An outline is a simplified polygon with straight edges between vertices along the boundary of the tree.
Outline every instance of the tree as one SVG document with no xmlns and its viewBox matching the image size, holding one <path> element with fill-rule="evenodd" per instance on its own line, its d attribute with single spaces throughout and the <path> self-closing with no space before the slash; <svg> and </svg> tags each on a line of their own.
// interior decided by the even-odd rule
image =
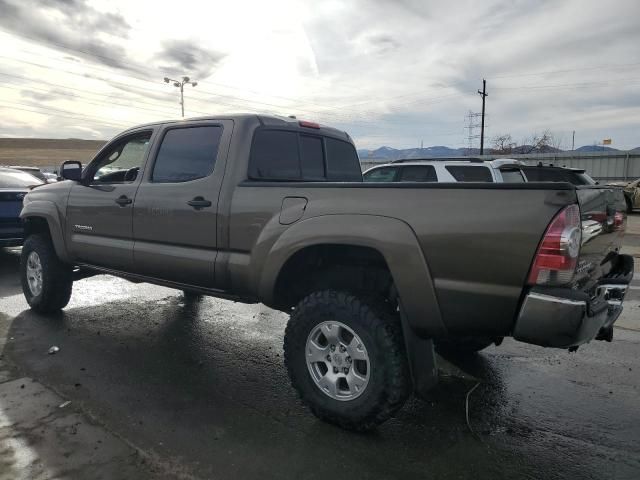
<svg viewBox="0 0 640 480">
<path fill-rule="evenodd" d="M 547 129 L 540 134 L 534 133 L 531 137 L 523 139 L 522 145 L 518 149 L 522 153 L 533 153 L 531 152 L 544 153 L 558 149 L 561 143 L 561 139 L 557 139 L 549 129 Z"/>
<path fill-rule="evenodd" d="M 510 154 L 516 145 L 512 138 L 511 134 L 502 134 L 496 136 L 492 138 L 492 148 L 495 153 L 502 154 Z"/>
</svg>

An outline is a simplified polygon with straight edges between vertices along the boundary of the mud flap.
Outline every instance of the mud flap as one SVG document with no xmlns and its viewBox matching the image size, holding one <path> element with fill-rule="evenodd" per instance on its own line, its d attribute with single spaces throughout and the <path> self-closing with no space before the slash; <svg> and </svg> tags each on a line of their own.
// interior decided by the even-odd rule
<svg viewBox="0 0 640 480">
<path fill-rule="evenodd" d="M 438 373 L 434 345 L 432 340 L 418 337 L 410 327 L 402 306 L 400 304 L 400 310 L 403 335 L 411 374 L 414 388 L 414 393 L 420 398 L 425 398 L 428 391 L 432 389 L 438 382 Z"/>
</svg>

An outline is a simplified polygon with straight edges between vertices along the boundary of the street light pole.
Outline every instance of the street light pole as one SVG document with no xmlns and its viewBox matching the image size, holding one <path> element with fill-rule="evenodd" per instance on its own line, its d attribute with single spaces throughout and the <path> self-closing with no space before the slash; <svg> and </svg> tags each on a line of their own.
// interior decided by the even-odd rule
<svg viewBox="0 0 640 480">
<path fill-rule="evenodd" d="M 164 77 L 164 82 L 168 84 L 168 83 L 173 82 L 173 86 L 180 88 L 180 101 L 182 118 L 184 118 L 184 85 L 189 84 L 193 87 L 197 86 L 197 82 L 193 81 L 192 82 L 188 76 L 183 76 L 181 80 L 175 80 L 168 77 Z"/>
</svg>

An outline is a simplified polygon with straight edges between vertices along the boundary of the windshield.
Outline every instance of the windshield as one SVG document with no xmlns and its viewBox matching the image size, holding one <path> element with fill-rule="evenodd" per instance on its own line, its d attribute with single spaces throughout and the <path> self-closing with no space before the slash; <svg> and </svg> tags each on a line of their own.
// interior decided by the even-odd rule
<svg viewBox="0 0 640 480">
<path fill-rule="evenodd" d="M 14 171 L 2 170 L 4 171 L 0 171 L 0 188 L 25 188 L 43 184 L 44 182 L 30 174 L 16 170 Z"/>
</svg>

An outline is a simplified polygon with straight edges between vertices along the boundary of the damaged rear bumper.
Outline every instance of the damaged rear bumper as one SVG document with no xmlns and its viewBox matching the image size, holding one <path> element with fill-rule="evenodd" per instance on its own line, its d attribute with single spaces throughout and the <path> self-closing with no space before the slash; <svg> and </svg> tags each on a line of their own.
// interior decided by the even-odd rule
<svg viewBox="0 0 640 480">
<path fill-rule="evenodd" d="M 533 288 L 527 294 L 523 302 L 513 333 L 515 339 L 525 342 L 548 347 L 567 348 L 575 347 L 595 339 L 611 341 L 614 323 L 622 312 L 622 304 L 634 271 L 633 258 L 626 255 L 620 255 L 619 269 L 603 279 L 597 288 L 595 296 L 591 297 L 584 293 L 568 289 Z"/>
</svg>

